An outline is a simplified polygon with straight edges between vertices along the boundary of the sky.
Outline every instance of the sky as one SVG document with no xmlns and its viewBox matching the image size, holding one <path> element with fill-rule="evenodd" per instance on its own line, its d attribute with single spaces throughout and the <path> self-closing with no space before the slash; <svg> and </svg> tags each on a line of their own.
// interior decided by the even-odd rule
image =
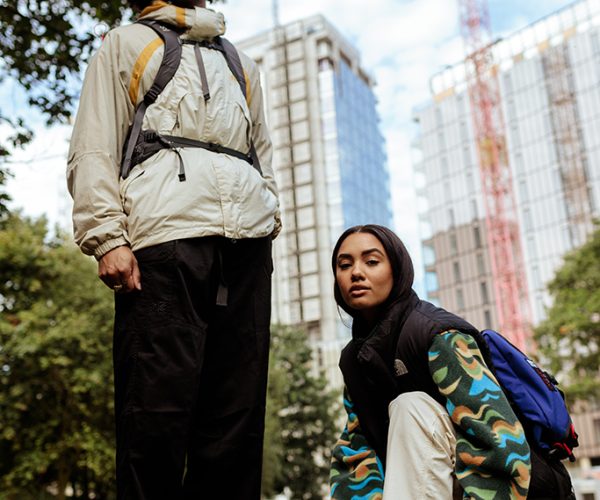
<svg viewBox="0 0 600 500">
<path fill-rule="evenodd" d="M 422 277 L 415 177 L 412 168 L 414 156 L 410 146 L 417 133 L 412 117 L 413 110 L 431 97 L 429 86 L 430 77 L 440 70 L 459 61 L 463 56 L 463 45 L 460 36 L 458 0 L 279 0 L 279 20 L 283 24 L 318 13 L 323 14 L 359 51 L 363 68 L 373 76 L 377 83 L 375 89 L 391 179 L 392 206 L 394 214 L 394 228 L 407 245 L 415 260 L 417 288 Z M 13 199 L 12 207 L 23 207 L 24 212 L 31 215 L 46 214 L 51 223 L 69 224 L 70 200 L 65 186 L 64 175 L 70 130 L 69 126 L 46 127 L 42 118 L 28 111 L 36 128 L 37 138 L 27 149 L 14 154 L 11 167 L 16 176 L 6 186 Z M 488 0 L 493 36 L 504 36 L 572 3 L 564 0 Z M 226 4 L 216 3 L 213 8 L 224 12 L 227 22 L 227 37 L 235 42 L 273 27 L 272 0 L 228 0 Z M 0 86 L 0 105 L 3 110 L 23 114 L 26 100 L 17 83 L 6 81 Z M 7 131 L 0 126 L 0 137 Z"/>
</svg>

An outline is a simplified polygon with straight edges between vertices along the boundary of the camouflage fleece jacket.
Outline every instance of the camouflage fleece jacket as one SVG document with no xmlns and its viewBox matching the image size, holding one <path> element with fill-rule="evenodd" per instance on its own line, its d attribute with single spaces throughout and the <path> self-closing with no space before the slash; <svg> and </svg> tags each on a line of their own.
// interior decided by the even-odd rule
<svg viewBox="0 0 600 500">
<path fill-rule="evenodd" d="M 523 429 L 502 392 L 494 376 L 486 366 L 474 339 L 457 331 L 448 331 L 435 337 L 429 350 L 429 367 L 430 373 L 440 392 L 446 399 L 446 408 L 454 424 L 457 436 L 455 473 L 464 491 L 464 499 L 489 500 L 526 499 L 530 477 L 530 455 Z M 331 498 L 337 500 L 381 500 L 383 495 L 384 473 L 381 462 L 363 435 L 351 401 L 345 391 L 344 405 L 348 415 L 347 424 L 333 450 L 330 479 L 331 487 Z"/>
</svg>

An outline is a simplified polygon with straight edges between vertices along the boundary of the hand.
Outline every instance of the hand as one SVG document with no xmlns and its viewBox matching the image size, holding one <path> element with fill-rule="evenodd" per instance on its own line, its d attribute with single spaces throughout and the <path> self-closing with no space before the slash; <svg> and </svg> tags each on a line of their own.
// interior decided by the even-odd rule
<svg viewBox="0 0 600 500">
<path fill-rule="evenodd" d="M 130 292 L 134 290 L 141 290 L 141 277 L 137 261 L 130 247 L 126 246 L 120 246 L 103 255 L 98 264 L 98 276 L 108 287 L 118 292 Z"/>
</svg>

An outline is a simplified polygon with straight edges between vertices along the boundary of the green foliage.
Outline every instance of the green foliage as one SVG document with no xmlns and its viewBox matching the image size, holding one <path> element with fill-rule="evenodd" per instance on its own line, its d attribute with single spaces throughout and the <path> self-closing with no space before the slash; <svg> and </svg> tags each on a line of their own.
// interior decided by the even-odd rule
<svg viewBox="0 0 600 500">
<path fill-rule="evenodd" d="M 535 335 L 543 356 L 550 360 L 552 371 L 565 373 L 566 390 L 571 398 L 600 398 L 600 224 L 596 229 L 586 244 L 566 256 L 563 264 L 549 285 L 549 290 L 553 298 L 553 306 L 549 309 L 547 319 L 538 326 Z"/>
<path fill-rule="evenodd" d="M 114 438 L 111 353 L 112 295 L 95 276 L 95 262 L 81 255 L 76 247 L 61 237 L 48 237 L 45 219 L 33 220 L 12 213 L 0 228 L 0 423 L 0 500 L 64 497 L 65 486 L 72 485 L 78 498 L 88 498 L 93 491 L 97 498 L 114 498 Z M 336 436 L 335 421 L 339 408 L 323 377 L 314 373 L 305 332 L 289 328 L 273 328 L 266 426 L 263 485 L 264 495 L 274 495 L 288 486 L 294 498 L 322 498 L 321 486 L 327 480 L 330 450 Z"/>
<path fill-rule="evenodd" d="M 78 77 L 82 65 L 88 61 L 94 47 L 100 41 L 94 30 L 95 25 L 102 21 L 111 26 L 118 23 L 127 10 L 127 0 L 88 0 L 83 2 L 75 0 L 17 0 L 13 2 L 4 2 L 0 8 L 0 53 L 3 63 L 0 69 L 2 77 L 9 75 L 18 80 L 28 93 L 30 105 L 36 107 L 46 115 L 49 122 L 62 121 L 70 117 L 73 101 L 77 95 L 77 86 L 73 85 L 72 77 Z"/>
<path fill-rule="evenodd" d="M 111 349 L 112 297 L 95 276 L 95 262 L 83 256 L 75 246 L 61 237 L 48 238 L 45 219 L 31 220 L 14 213 L 8 217 L 0 233 L 0 420 L 0 499 L 40 498 L 49 489 L 58 492 L 57 498 L 63 498 L 65 486 L 70 483 L 83 498 L 93 491 L 98 498 L 109 498 L 114 488 Z"/>
<path fill-rule="evenodd" d="M 339 412 L 338 398 L 328 387 L 322 374 L 315 374 L 306 332 L 288 327 L 277 326 L 272 329 L 271 356 L 267 408 L 265 451 L 263 467 L 263 494 L 270 497 L 288 486 L 294 499 L 314 499 L 323 497 L 323 485 L 327 482 L 331 449 L 337 436 L 335 422 Z"/>
<path fill-rule="evenodd" d="M 77 0 L 15 0 L 0 3 L 0 83 L 8 77 L 18 82 L 26 92 L 30 106 L 42 112 L 48 124 L 67 122 L 73 111 L 74 103 L 78 97 L 81 68 L 87 63 L 94 49 L 101 42 L 97 27 L 101 23 L 114 27 L 125 16 L 129 16 L 130 11 L 127 6 L 127 0 L 87 0 L 82 2 Z M 6 214 L 6 203 L 11 199 L 3 189 L 8 173 L 5 161 L 15 147 L 22 147 L 31 141 L 33 133 L 23 116 L 7 116 L 0 108 L 0 124 L 7 132 L 1 135 L 7 139 L 0 140 L 0 217 Z"/>
</svg>

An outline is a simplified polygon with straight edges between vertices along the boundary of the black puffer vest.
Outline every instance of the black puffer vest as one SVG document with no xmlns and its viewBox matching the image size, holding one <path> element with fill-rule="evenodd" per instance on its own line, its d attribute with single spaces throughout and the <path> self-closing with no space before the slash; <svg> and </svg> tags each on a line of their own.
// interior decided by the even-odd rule
<svg viewBox="0 0 600 500">
<path fill-rule="evenodd" d="M 440 394 L 429 373 L 428 358 L 428 351 L 435 335 L 454 329 L 473 336 L 480 346 L 484 345 L 478 330 L 463 319 L 429 303 L 415 298 L 408 311 L 404 301 L 391 305 L 384 317 L 366 337 L 354 336 L 341 353 L 340 366 L 349 395 L 353 402 L 363 433 L 385 465 L 389 419 L 388 412 L 388 404 L 401 393 L 416 391 L 424 392 L 445 406 L 445 400 Z"/>
</svg>

